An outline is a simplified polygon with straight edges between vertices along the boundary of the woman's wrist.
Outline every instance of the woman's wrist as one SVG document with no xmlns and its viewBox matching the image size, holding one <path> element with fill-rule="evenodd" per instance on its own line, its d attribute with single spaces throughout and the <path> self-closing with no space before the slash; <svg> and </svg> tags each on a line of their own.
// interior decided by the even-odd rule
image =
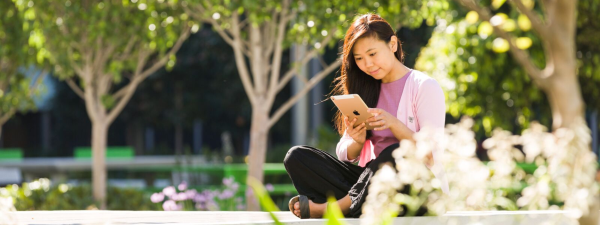
<svg viewBox="0 0 600 225">
<path fill-rule="evenodd" d="M 361 142 L 363 143 L 357 141 L 353 139 L 353 141 L 356 145 L 357 144 L 361 146 L 365 144 L 364 143 L 365 141 Z"/>
<path fill-rule="evenodd" d="M 403 123 L 398 119 L 396 118 L 392 124 L 390 125 L 390 129 L 395 137 L 399 140 L 408 139 L 408 140 L 412 140 L 412 138 L 413 132 Z"/>
<path fill-rule="evenodd" d="M 394 118 L 394 119 L 390 125 L 389 129 L 400 129 L 406 126 L 397 118 Z"/>
</svg>

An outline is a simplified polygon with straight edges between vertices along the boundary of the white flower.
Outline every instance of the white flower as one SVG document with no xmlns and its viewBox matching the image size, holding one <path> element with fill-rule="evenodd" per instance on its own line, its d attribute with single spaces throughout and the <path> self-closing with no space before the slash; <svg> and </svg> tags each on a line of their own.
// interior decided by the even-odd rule
<svg viewBox="0 0 600 225">
<path fill-rule="evenodd" d="M 399 208 L 398 203 L 408 206 L 408 213 L 412 213 L 421 206 L 425 206 L 430 214 L 442 214 L 447 211 L 482 210 L 530 210 L 561 209 L 556 205 L 551 205 L 550 202 L 564 202 L 562 209 L 573 210 L 575 219 L 588 214 L 590 207 L 600 204 L 597 200 L 600 188 L 595 180 L 597 163 L 595 154 L 589 150 L 591 140 L 588 129 L 584 121 L 577 121 L 570 130 L 562 128 L 548 134 L 546 127 L 534 122 L 520 137 L 500 129 L 495 129 L 491 138 L 484 141 L 483 145 L 492 161 L 485 165 L 475 156 L 476 143 L 472 130 L 473 120 L 464 117 L 460 123 L 447 125 L 441 137 L 436 137 L 437 143 L 431 141 L 432 131 L 425 128 L 414 135 L 415 143 L 404 140 L 392 154 L 395 159 L 397 171 L 386 165 L 373 176 L 361 218 L 361 224 L 381 224 Z M 426 156 L 434 149 L 442 154 L 435 160 L 440 160 L 445 167 L 446 175 L 451 191 L 445 195 L 440 189 L 440 181 L 436 179 L 425 165 Z M 517 167 L 517 162 L 535 163 L 538 167 L 532 175 Z M 510 199 L 506 190 L 519 188 L 524 181 L 527 186 L 522 191 L 518 199 Z M 411 191 L 407 194 L 399 193 L 405 185 L 411 185 Z M 523 153 L 519 150 L 518 146 L 522 146 Z"/>
</svg>

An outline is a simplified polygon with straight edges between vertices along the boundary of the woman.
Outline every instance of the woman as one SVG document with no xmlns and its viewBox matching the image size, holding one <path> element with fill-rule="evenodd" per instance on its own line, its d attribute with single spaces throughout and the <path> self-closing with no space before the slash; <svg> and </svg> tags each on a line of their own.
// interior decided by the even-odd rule
<svg viewBox="0 0 600 225">
<path fill-rule="evenodd" d="M 410 69 L 403 65 L 403 56 L 402 47 L 391 26 L 378 15 L 367 14 L 357 18 L 346 32 L 343 49 L 343 62 L 341 68 L 341 76 L 336 79 L 336 86 L 333 92 L 337 94 L 358 94 L 364 100 L 373 116 L 363 123 L 357 125 L 338 112 L 335 119 L 338 132 L 343 135 L 336 147 L 337 158 L 322 151 L 309 146 L 294 146 L 288 152 L 284 160 L 285 167 L 299 195 L 290 200 L 290 211 L 300 218 L 321 218 L 326 208 L 326 198 L 330 195 L 335 196 L 344 214 L 349 217 L 359 217 L 362 212 L 361 207 L 365 200 L 368 192 L 369 181 L 382 163 L 395 163 L 391 153 L 399 146 L 399 140 L 413 140 L 413 134 L 425 126 L 443 128 L 445 120 L 445 108 L 444 95 L 438 83 L 421 72 Z M 372 131 L 366 130 L 365 122 L 376 128 Z M 352 164 L 358 161 L 358 165 Z"/>
</svg>

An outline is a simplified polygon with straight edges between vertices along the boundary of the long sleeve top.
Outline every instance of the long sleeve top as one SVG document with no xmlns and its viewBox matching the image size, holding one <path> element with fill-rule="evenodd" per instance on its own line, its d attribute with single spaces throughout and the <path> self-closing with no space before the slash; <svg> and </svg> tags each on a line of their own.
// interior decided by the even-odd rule
<svg viewBox="0 0 600 225">
<path fill-rule="evenodd" d="M 436 135 L 442 135 L 445 123 L 445 99 L 444 94 L 438 82 L 421 72 L 413 69 L 408 75 L 399 103 L 396 117 L 410 129 L 414 132 L 419 132 L 423 126 L 433 128 Z M 383 149 L 375 149 L 372 142 L 369 140 L 365 141 L 359 157 L 353 160 L 349 160 L 347 156 L 347 149 L 349 145 L 353 143 L 352 137 L 345 133 L 337 144 L 336 153 L 339 159 L 343 161 L 354 162 L 359 161 L 359 165 L 363 167 L 370 161 L 376 158 Z M 429 168 L 432 172 L 441 182 L 441 188 L 446 194 L 449 188 L 441 160 L 443 149 L 438 147 L 432 151 L 434 164 Z M 433 142 L 437 138 L 432 138 Z"/>
</svg>

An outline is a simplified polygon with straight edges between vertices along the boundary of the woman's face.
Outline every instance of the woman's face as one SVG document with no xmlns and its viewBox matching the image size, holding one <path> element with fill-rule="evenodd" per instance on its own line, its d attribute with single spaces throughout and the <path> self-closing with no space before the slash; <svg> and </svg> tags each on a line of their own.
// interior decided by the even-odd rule
<svg viewBox="0 0 600 225">
<path fill-rule="evenodd" d="M 395 36 L 392 36 L 392 39 L 389 44 L 374 37 L 364 37 L 357 40 L 353 46 L 352 53 L 356 63 L 361 70 L 379 81 L 390 74 L 394 66 L 394 62 L 397 60 L 394 54 L 397 47 L 396 45 L 397 41 Z"/>
</svg>

